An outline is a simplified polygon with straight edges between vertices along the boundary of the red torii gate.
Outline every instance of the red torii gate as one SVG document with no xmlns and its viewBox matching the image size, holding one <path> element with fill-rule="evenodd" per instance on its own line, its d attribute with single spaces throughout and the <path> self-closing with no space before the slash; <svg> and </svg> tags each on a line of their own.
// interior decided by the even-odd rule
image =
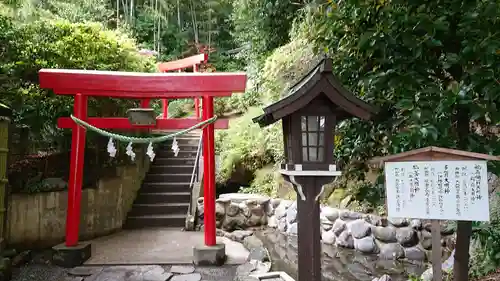
<svg viewBox="0 0 500 281">
<path fill-rule="evenodd" d="M 198 72 L 198 65 L 201 63 L 208 63 L 208 53 L 203 53 L 178 60 L 169 62 L 165 62 L 158 64 L 158 70 L 161 72 L 177 71 L 176 70 L 180 71 L 184 69 L 192 67 L 194 72 Z M 162 99 L 163 107 L 162 111 L 164 120 L 168 117 L 168 99 Z M 195 117 L 198 118 L 200 117 L 199 106 L 199 99 L 195 97 L 194 101 L 195 105 Z M 142 107 L 149 107 L 149 100 L 143 100 Z"/>
<path fill-rule="evenodd" d="M 82 70 L 50 69 L 41 69 L 39 75 L 41 88 L 52 89 L 57 95 L 74 95 L 74 116 L 96 127 L 104 129 L 150 129 L 162 130 L 185 129 L 213 117 L 213 97 L 231 96 L 233 92 L 244 92 L 246 84 L 246 73 L 146 73 Z M 196 98 L 203 98 L 203 114 L 202 119 L 196 118 L 172 119 L 157 119 L 156 125 L 148 126 L 133 126 L 127 118 L 112 117 L 104 118 L 87 116 L 87 102 L 89 96 L 148 100 L 153 99 Z M 66 224 L 66 235 L 65 246 L 70 247 L 77 247 L 79 238 L 80 212 L 86 130 L 76 124 L 68 117 L 63 117 L 58 119 L 58 127 L 72 129 L 72 141 L 70 171 L 68 186 L 68 206 Z M 228 128 L 228 120 L 220 120 L 203 128 L 203 140 L 204 166 L 205 242 L 205 246 L 214 246 L 216 242 L 215 209 L 215 171 L 214 128 Z"/>
</svg>

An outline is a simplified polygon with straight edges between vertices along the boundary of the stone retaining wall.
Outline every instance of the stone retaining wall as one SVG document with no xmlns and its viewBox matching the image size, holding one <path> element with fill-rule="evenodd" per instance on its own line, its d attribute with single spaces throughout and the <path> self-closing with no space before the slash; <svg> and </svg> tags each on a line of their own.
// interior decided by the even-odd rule
<svg viewBox="0 0 500 281">
<path fill-rule="evenodd" d="M 423 221 L 416 219 L 396 219 L 386 218 L 371 214 L 365 214 L 322 206 L 320 215 L 322 234 L 321 238 L 324 244 L 353 249 L 368 254 L 378 254 L 381 259 L 394 259 L 407 258 L 413 260 L 425 260 L 430 258 L 431 240 L 430 222 Z M 273 199 L 257 195 L 239 194 L 223 194 L 216 202 L 216 209 L 217 227 L 229 231 L 260 226 L 266 226 L 272 228 L 276 228 L 282 233 L 289 235 L 297 235 L 297 207 L 296 202 L 287 200 Z M 443 222 L 441 231 L 443 249 L 452 248 L 454 241 L 454 229 L 449 225 Z M 201 197 L 198 201 L 201 214 L 203 202 Z"/>
<path fill-rule="evenodd" d="M 86 189 L 82 191 L 80 234 L 80 239 L 84 240 L 108 234 L 120 229 L 131 207 L 145 175 L 149 167 L 149 160 L 139 154 L 133 166 L 117 167 L 117 177 L 99 180 L 97 189 Z M 67 191 L 28 194 L 12 194 L 8 200 L 7 227 L 7 243 L 18 249 L 29 249 L 49 247 L 62 242 L 65 236 L 66 213 L 67 207 Z"/>
</svg>

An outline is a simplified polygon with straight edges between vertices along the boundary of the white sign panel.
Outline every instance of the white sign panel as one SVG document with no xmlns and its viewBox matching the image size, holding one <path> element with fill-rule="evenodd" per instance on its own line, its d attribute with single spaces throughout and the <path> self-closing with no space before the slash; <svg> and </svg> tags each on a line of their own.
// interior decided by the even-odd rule
<svg viewBox="0 0 500 281">
<path fill-rule="evenodd" d="M 388 215 L 392 217 L 398 217 L 428 219 L 474 221 L 489 221 L 488 179 L 486 161 L 417 161 L 413 162 L 391 162 L 385 163 L 385 173 Z"/>
</svg>

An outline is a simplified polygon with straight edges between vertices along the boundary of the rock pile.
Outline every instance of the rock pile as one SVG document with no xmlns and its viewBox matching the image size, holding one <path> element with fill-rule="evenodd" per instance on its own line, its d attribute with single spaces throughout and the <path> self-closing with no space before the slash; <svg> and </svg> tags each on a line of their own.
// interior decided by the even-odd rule
<svg viewBox="0 0 500 281">
<path fill-rule="evenodd" d="M 431 227 L 430 223 L 416 219 L 385 218 L 371 214 L 364 214 L 356 212 L 328 207 L 321 207 L 320 217 L 323 243 L 340 247 L 354 249 L 360 252 L 370 254 L 378 254 L 381 259 L 394 259 L 407 258 L 413 260 L 424 260 L 429 258 L 431 246 Z M 278 229 L 279 231 L 288 235 L 297 235 L 297 204 L 293 201 L 277 199 L 271 199 L 264 196 L 235 194 L 227 194 L 216 200 L 216 207 L 217 227 L 229 231 L 240 229 L 245 229 L 258 226 L 265 226 Z M 441 231 L 443 247 L 450 246 L 453 242 L 453 228 L 443 223 Z M 199 204 L 204 203 L 199 199 Z"/>
</svg>

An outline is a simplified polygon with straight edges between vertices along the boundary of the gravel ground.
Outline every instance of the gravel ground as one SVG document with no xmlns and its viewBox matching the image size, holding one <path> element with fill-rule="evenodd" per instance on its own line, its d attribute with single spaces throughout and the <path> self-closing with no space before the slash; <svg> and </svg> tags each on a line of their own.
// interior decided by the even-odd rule
<svg viewBox="0 0 500 281">
<path fill-rule="evenodd" d="M 68 270 L 55 266 L 49 265 L 32 264 L 19 268 L 15 269 L 12 281 L 56 281 L 77 280 L 79 279 L 73 278 L 66 279 Z M 233 281 L 236 274 L 236 266 L 231 265 L 227 265 L 222 267 L 197 267 L 195 271 L 201 274 L 203 281 Z M 169 270 L 169 266 L 164 266 L 165 270 Z M 109 268 L 113 266 L 105 266 L 102 268 Z M 124 280 L 112 280 L 115 281 L 126 281 Z"/>
</svg>

